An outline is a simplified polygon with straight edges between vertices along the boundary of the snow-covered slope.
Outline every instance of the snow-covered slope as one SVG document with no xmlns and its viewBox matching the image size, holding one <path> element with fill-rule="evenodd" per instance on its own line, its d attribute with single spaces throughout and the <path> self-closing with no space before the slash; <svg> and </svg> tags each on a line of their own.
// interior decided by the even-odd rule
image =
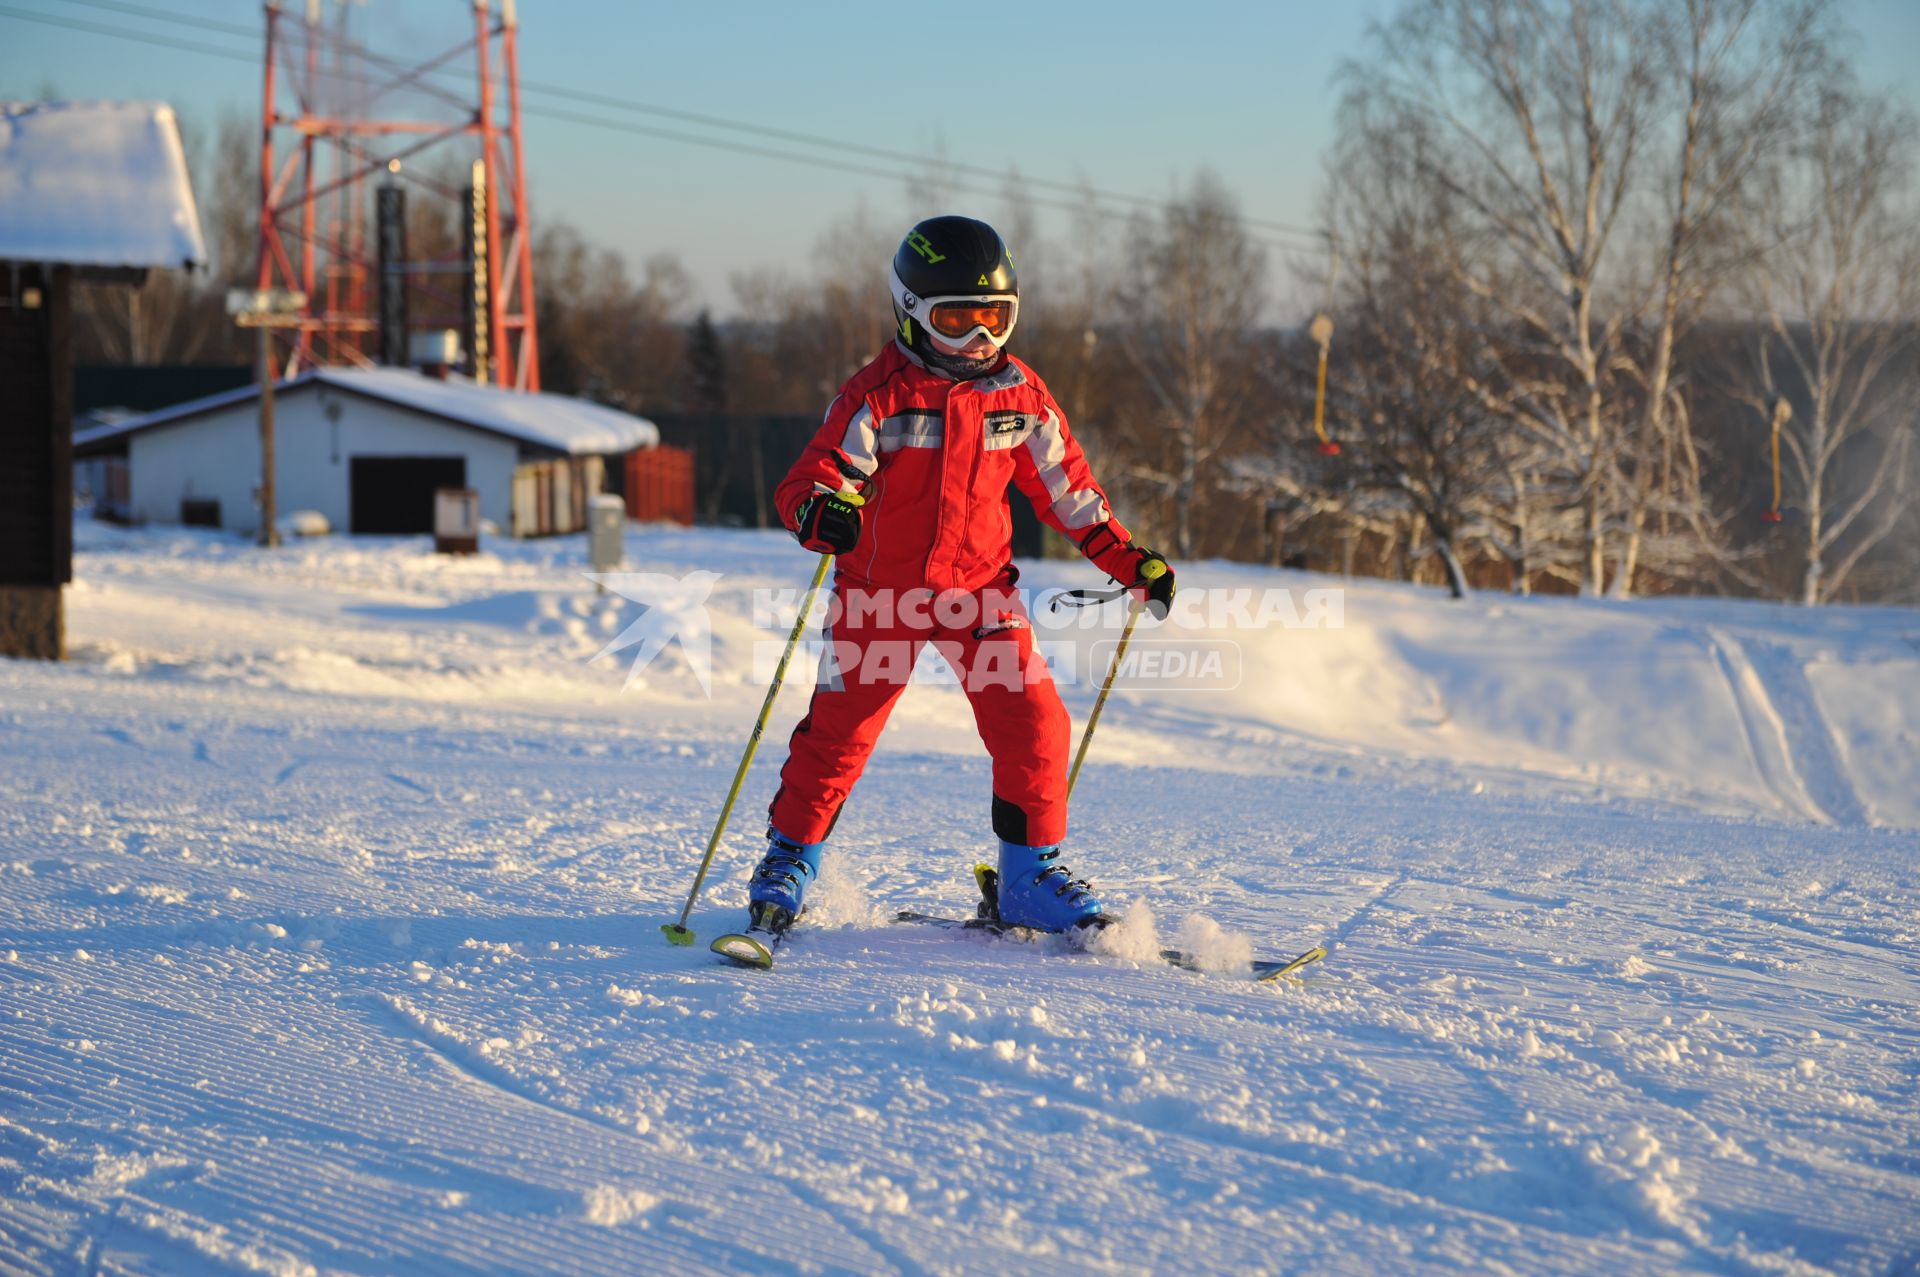
<svg viewBox="0 0 1920 1277">
<path fill-rule="evenodd" d="M 1920 1258 L 1920 797 L 1920 615 L 1700 602 L 1447 601 L 1428 591 L 1370 583 L 1346 589 L 1343 629 L 1230 630 L 1242 676 L 1232 692 L 1125 690 L 1109 708 L 1075 804 L 1075 864 L 1164 939 L 1282 953 L 1321 940 L 1335 952 L 1309 979 L 1284 988 L 884 924 L 892 908 L 965 909 L 968 864 L 985 850 L 986 769 L 963 698 L 937 685 L 912 690 L 840 825 L 816 920 L 769 975 L 664 945 L 758 704 L 753 590 L 794 587 L 809 563 L 778 535 L 632 531 L 629 561 L 659 572 L 713 571 L 714 699 L 705 698 L 673 648 L 629 691 L 622 654 L 588 662 L 637 610 L 592 590 L 575 540 L 438 560 L 418 541 L 331 541 L 262 552 L 216 536 L 82 527 L 69 665 L 0 665 L 0 1272 L 958 1272 L 1909 1271 Z M 730 926 L 803 679 L 785 695 L 694 927 Z M 1338 587 L 1320 578 L 1200 564 L 1182 588 Z M 1033 564 L 1028 584 L 1089 584 L 1084 567 Z"/>
<path fill-rule="evenodd" d="M 1461 604 L 1439 600 L 1431 592 L 1375 583 L 1348 585 L 1343 628 L 1216 631 L 1239 641 L 1246 655 L 1247 681 L 1226 707 L 1191 696 L 1167 707 L 1166 721 L 1186 721 L 1202 735 L 1220 731 L 1305 737 L 1371 754 L 1393 753 L 1461 768 L 1482 767 L 1568 782 L 1598 794 L 1662 797 L 1720 811 L 1774 815 L 1826 824 L 1920 826 L 1920 615 L 1903 609 L 1802 609 L 1734 601 L 1666 600 L 1598 603 L 1485 595 Z M 1188 575 L 1218 591 L 1282 582 L 1300 595 L 1324 581 L 1222 565 L 1208 565 Z"/>
</svg>

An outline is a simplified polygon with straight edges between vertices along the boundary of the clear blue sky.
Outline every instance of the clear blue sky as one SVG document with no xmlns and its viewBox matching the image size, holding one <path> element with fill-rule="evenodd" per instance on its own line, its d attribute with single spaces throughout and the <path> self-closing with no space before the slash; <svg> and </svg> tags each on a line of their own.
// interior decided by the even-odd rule
<svg viewBox="0 0 1920 1277">
<path fill-rule="evenodd" d="M 1251 218 L 1311 227 L 1320 183 L 1319 154 L 1332 129 L 1332 79 L 1342 60 L 1359 52 L 1366 22 L 1393 11 L 1394 0 L 1303 0 L 911 5 L 867 0 L 798 4 L 521 0 L 522 79 L 985 166 L 1157 198 L 1204 166 L 1221 176 Z M 783 265 L 800 272 L 821 230 L 861 205 L 886 227 L 908 214 L 901 180 L 857 176 L 652 137 L 622 134 L 530 114 L 526 123 L 534 219 L 563 219 L 635 261 L 657 251 L 678 255 L 717 312 L 734 310 L 726 279 L 737 269 Z M 150 18 L 150 9 L 258 31 L 261 6 L 248 0 L 0 0 L 0 96 L 35 96 L 49 86 L 68 97 L 160 98 L 206 124 L 225 111 L 258 112 L 258 68 L 206 54 L 19 20 L 18 11 L 257 53 L 257 39 Z M 1858 35 L 1859 69 L 1870 84 L 1914 95 L 1912 67 L 1920 56 L 1920 0 L 1850 0 L 1841 10 Z M 453 43 L 471 17 L 467 0 L 371 0 L 353 13 L 357 28 L 378 48 L 410 60 Z M 528 94 L 528 103 L 605 116 L 611 111 Z M 710 133 L 666 120 L 625 117 L 655 127 Z M 1276 264 L 1284 264 L 1280 245 L 1311 242 L 1277 233 Z M 991 218 L 1002 202 L 989 194 L 976 207 Z"/>
</svg>

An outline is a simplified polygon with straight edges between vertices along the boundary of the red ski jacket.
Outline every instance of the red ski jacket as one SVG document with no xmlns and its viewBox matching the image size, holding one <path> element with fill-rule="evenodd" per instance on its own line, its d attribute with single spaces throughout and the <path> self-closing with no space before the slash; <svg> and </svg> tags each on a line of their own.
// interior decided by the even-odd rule
<svg viewBox="0 0 1920 1277">
<path fill-rule="evenodd" d="M 845 383 L 811 442 L 775 491 L 775 504 L 786 526 L 793 531 L 799 506 L 816 491 L 859 491 L 865 498 L 859 543 L 837 561 L 838 574 L 856 587 L 978 591 L 1000 574 L 1012 557 L 1008 485 L 1018 485 L 1045 523 L 1072 539 L 1099 568 L 1130 585 L 1139 554 L 1128 549 L 1129 533 L 1114 517 L 1056 401 L 1032 369 L 1011 355 L 995 373 L 959 382 L 931 372 L 896 341 Z"/>
</svg>

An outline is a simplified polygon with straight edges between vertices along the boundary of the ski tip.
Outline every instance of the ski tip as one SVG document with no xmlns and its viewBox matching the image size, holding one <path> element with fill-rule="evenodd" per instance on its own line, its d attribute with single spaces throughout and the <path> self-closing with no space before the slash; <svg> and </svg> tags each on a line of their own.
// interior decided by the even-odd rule
<svg viewBox="0 0 1920 1277">
<path fill-rule="evenodd" d="M 1316 945 L 1289 961 L 1257 974 L 1255 978 L 1259 982 L 1271 982 L 1280 980 L 1297 973 L 1303 968 L 1328 956 L 1328 950 L 1323 946 Z"/>
<path fill-rule="evenodd" d="M 740 965 L 760 969 L 772 969 L 774 956 L 764 943 L 754 937 L 742 934 L 729 934 L 716 938 L 710 945 L 711 951 L 729 959 Z"/>
</svg>

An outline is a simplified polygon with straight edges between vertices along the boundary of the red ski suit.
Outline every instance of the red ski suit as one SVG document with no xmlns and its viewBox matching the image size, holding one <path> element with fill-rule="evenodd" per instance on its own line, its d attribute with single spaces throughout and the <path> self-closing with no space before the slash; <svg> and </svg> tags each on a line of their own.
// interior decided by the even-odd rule
<svg viewBox="0 0 1920 1277">
<path fill-rule="evenodd" d="M 835 563 L 836 616 L 828 625 L 829 647 L 808 713 L 795 729 L 770 818 L 782 835 L 801 843 L 824 841 L 863 768 L 922 646 L 932 641 L 960 677 L 992 761 L 993 828 L 1006 841 L 1038 846 L 1058 844 L 1066 836 L 1069 721 L 1013 590 L 1009 488 L 1017 485 L 1047 524 L 1071 538 L 1100 567 L 1130 584 L 1137 558 L 1050 392 L 1027 365 L 1009 356 L 993 374 L 958 382 L 933 373 L 896 341 L 843 386 L 813 439 L 775 492 L 776 507 L 791 530 L 800 504 L 817 491 L 857 491 L 865 497 L 859 543 Z M 941 606 L 916 607 L 931 592 Z"/>
</svg>

